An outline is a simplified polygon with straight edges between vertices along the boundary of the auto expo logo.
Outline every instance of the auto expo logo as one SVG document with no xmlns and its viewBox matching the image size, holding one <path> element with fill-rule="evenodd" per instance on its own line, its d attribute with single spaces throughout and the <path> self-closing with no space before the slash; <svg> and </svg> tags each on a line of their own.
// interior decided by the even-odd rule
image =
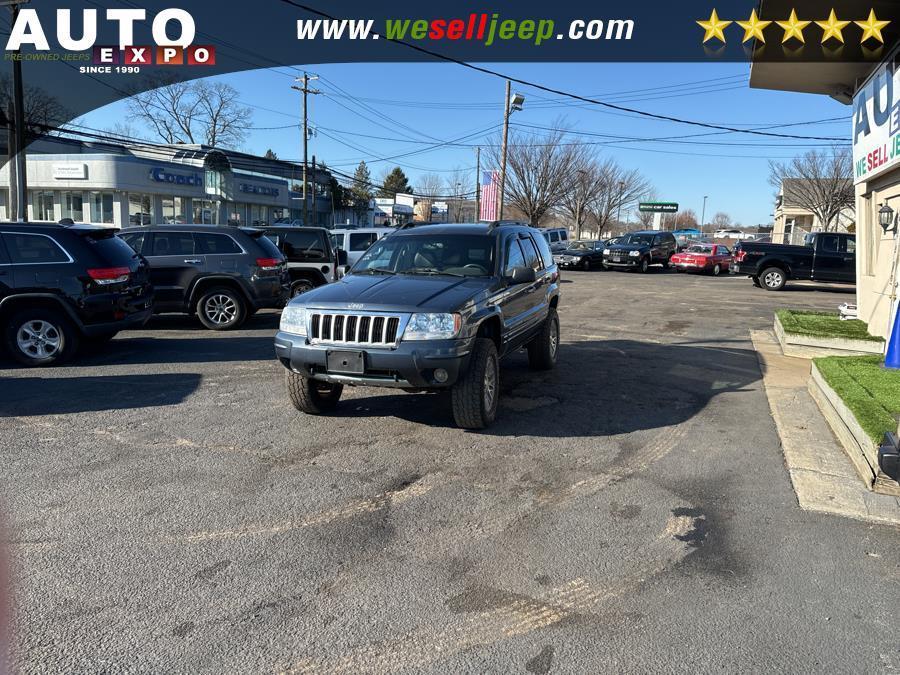
<svg viewBox="0 0 900 675">
<path fill-rule="evenodd" d="M 154 45 L 136 45 L 134 40 L 135 26 L 147 22 L 147 10 L 137 9 L 106 9 L 103 18 L 107 23 L 117 25 L 118 45 L 96 45 L 100 19 L 98 9 L 81 9 L 81 36 L 74 36 L 72 10 L 57 8 L 55 38 L 59 47 L 68 52 L 82 52 L 92 50 L 91 60 L 95 66 L 131 66 L 130 72 L 136 72 L 135 67 L 155 65 L 215 65 L 215 47 L 210 45 L 193 45 L 197 27 L 189 11 L 178 8 L 168 8 L 157 13 L 152 19 L 151 28 Z M 71 55 L 47 54 L 53 50 L 46 30 L 36 9 L 24 8 L 19 10 L 5 47 L 7 61 L 19 56 L 23 60 L 59 60 Z M 31 47 L 37 54 L 14 54 L 24 47 Z M 83 72 L 94 72 L 82 67 Z"/>
</svg>

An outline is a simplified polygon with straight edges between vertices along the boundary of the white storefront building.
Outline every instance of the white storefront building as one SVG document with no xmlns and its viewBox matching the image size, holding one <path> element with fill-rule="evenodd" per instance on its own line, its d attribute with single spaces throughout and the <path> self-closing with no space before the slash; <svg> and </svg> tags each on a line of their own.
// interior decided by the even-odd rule
<svg viewBox="0 0 900 675">
<path fill-rule="evenodd" d="M 30 221 L 56 221 L 63 219 L 122 227 L 154 223 L 197 223 L 247 225 L 273 222 L 282 217 L 302 217 L 302 197 L 290 189 L 299 168 L 289 163 L 196 145 L 125 146 L 78 142 L 67 139 L 46 139 L 31 145 L 27 156 L 28 216 Z M 326 176 L 321 175 L 317 196 L 314 223 L 325 223 L 331 216 L 330 198 L 323 189 Z M 10 219 L 9 168 L 9 163 L 0 170 L 0 219 Z"/>
</svg>

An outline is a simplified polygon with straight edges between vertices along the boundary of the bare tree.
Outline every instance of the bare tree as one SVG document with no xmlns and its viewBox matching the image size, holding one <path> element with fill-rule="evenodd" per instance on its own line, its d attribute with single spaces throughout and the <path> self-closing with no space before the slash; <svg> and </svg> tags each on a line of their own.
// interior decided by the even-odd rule
<svg viewBox="0 0 900 675">
<path fill-rule="evenodd" d="M 649 228 L 653 222 L 656 214 L 653 212 L 641 211 L 636 206 L 635 211 L 635 215 L 643 228 Z M 656 201 L 658 197 L 657 193 L 651 190 L 651 191 L 643 195 L 642 196 L 642 201 L 649 202 Z"/>
<path fill-rule="evenodd" d="M 434 198 L 441 195 L 443 187 L 443 181 L 439 175 L 434 173 L 427 173 L 421 175 L 415 186 L 415 191 L 417 195 L 425 197 Z"/>
<path fill-rule="evenodd" d="M 202 80 L 180 82 L 158 79 L 154 81 L 157 87 L 134 95 L 128 101 L 128 109 L 134 117 L 142 122 L 156 135 L 166 143 L 203 143 L 211 146 L 238 148 L 246 137 L 248 128 L 252 119 L 252 110 L 240 103 L 238 90 L 223 82 L 206 82 Z"/>
<path fill-rule="evenodd" d="M 593 205 L 593 215 L 598 227 L 598 239 L 612 221 L 619 218 L 621 212 L 632 208 L 644 194 L 650 190 L 650 185 L 637 169 L 625 170 L 612 159 L 608 159 L 599 167 L 603 177 L 603 190 Z"/>
<path fill-rule="evenodd" d="M 60 126 L 71 118 L 72 114 L 70 110 L 63 105 L 58 98 L 39 87 L 29 85 L 24 87 L 24 105 L 25 111 L 26 133 L 49 134 L 54 134 L 58 133 L 55 128 Z M 0 108 L 4 117 L 8 114 L 12 114 L 12 79 L 7 75 L 1 75 L 0 80 Z"/>
<path fill-rule="evenodd" d="M 855 197 L 852 176 L 852 159 L 850 150 L 834 147 L 829 150 L 812 150 L 785 163 L 770 161 L 770 183 L 781 195 L 784 203 L 809 210 L 821 223 L 824 231 L 831 231 L 837 226 L 841 212 L 855 205 Z"/>
<path fill-rule="evenodd" d="M 456 167 L 453 171 L 449 173 L 445 179 L 446 193 L 453 198 L 448 205 L 449 210 L 448 217 L 451 222 L 463 222 L 463 215 L 464 197 L 470 188 L 469 181 L 471 180 L 469 171 L 461 167 Z"/>
<path fill-rule="evenodd" d="M 509 205 L 521 211 L 533 226 L 538 226 L 542 218 L 552 209 L 560 204 L 572 185 L 573 176 L 577 166 L 581 165 L 581 158 L 584 152 L 583 146 L 566 143 L 567 131 L 557 125 L 548 136 L 516 132 L 510 134 L 508 148 L 504 198 Z M 494 143 L 487 153 L 495 166 L 500 166 L 500 143 Z"/>
<path fill-rule="evenodd" d="M 605 193 L 606 181 L 606 176 L 596 158 L 586 150 L 574 167 L 571 184 L 563 196 L 561 202 L 562 210 L 575 226 L 575 239 L 581 239 L 583 227 L 589 218 L 592 205 Z"/>
<path fill-rule="evenodd" d="M 715 214 L 712 221 L 713 225 L 718 229 L 722 229 L 729 228 L 732 224 L 732 220 L 729 214 L 720 211 Z"/>
</svg>

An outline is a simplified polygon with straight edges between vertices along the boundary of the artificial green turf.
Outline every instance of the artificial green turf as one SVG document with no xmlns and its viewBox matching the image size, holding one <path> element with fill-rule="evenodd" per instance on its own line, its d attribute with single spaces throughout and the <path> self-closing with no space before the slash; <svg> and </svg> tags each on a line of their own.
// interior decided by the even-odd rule
<svg viewBox="0 0 900 675">
<path fill-rule="evenodd" d="M 780 309 L 775 311 L 786 333 L 825 338 L 839 338 L 883 342 L 883 338 L 869 334 L 866 323 L 858 319 L 846 320 L 842 321 L 837 313 Z"/>
<path fill-rule="evenodd" d="M 898 425 L 897 417 L 900 413 L 900 370 L 887 369 L 883 367 L 882 356 L 855 356 L 849 357 L 833 356 L 813 359 L 816 365 L 826 382 L 838 395 L 852 412 L 863 429 L 874 440 L 880 443 L 887 431 L 897 431 Z"/>
</svg>

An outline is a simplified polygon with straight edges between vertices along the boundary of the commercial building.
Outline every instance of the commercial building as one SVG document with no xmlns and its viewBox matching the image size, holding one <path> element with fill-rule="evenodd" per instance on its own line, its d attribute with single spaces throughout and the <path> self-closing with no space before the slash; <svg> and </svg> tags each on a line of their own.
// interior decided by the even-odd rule
<svg viewBox="0 0 900 675">
<path fill-rule="evenodd" d="M 302 179 L 302 167 L 296 164 L 200 145 L 173 145 L 90 143 L 62 137 L 40 139 L 29 147 L 27 156 L 28 216 L 31 221 L 57 221 L 65 217 L 77 221 L 121 227 L 154 223 L 197 223 L 243 225 L 270 223 L 281 218 L 304 218 L 304 205 L 299 189 Z M 319 168 L 314 176 L 310 167 L 309 211 L 311 223 L 330 226 L 334 218 L 330 189 L 331 175 Z M 10 163 L 0 169 L 0 219 L 10 219 L 9 180 Z"/>
<path fill-rule="evenodd" d="M 772 234 L 772 241 L 776 243 L 795 244 L 802 244 L 804 236 L 809 233 L 824 230 L 823 224 L 815 213 L 806 207 L 801 205 L 802 199 L 796 194 L 798 179 L 785 179 L 777 196 L 773 215 L 774 223 Z M 841 212 L 832 227 L 833 231 L 847 232 L 849 228 L 855 224 L 855 208 L 849 207 Z M 847 177 L 848 185 L 851 179 Z"/>
<path fill-rule="evenodd" d="M 900 67 L 899 48 L 886 33 L 881 61 L 865 63 L 832 62 L 826 63 L 754 63 L 751 72 L 750 87 L 826 95 L 853 106 L 848 111 L 848 131 L 852 140 L 856 207 L 857 306 L 859 318 L 867 322 L 872 334 L 888 338 L 897 295 L 897 233 L 880 225 L 880 211 L 886 206 L 896 214 L 900 209 Z M 780 0 L 765 0 L 762 7 L 770 15 L 791 13 L 791 3 Z M 863 17 L 871 10 L 871 3 L 857 2 L 843 11 Z"/>
</svg>

